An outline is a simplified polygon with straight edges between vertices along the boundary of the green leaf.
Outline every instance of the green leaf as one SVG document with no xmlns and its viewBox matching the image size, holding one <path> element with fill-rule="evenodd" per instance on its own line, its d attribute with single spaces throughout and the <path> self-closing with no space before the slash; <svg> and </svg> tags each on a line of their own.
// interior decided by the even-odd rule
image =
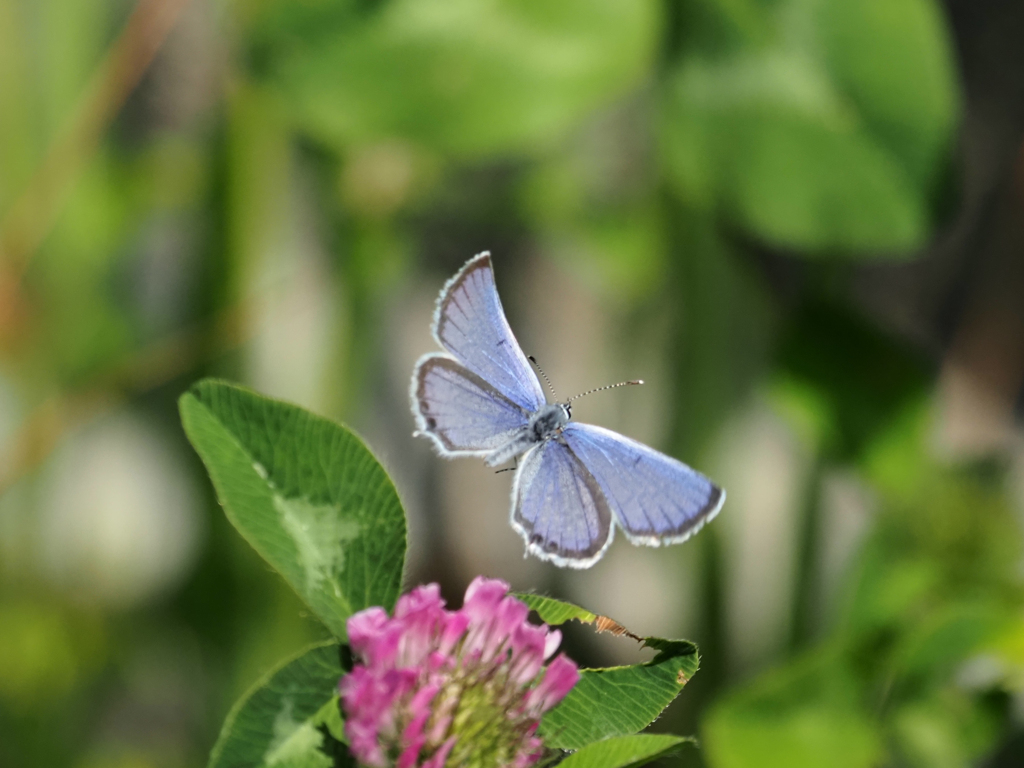
<svg viewBox="0 0 1024 768">
<path fill-rule="evenodd" d="M 406 529 L 404 513 L 392 481 L 362 441 L 347 428 L 285 403 L 275 401 L 227 383 L 209 380 L 198 383 L 179 402 L 184 429 L 208 469 L 227 517 L 252 546 L 286 579 L 337 638 L 346 639 L 345 620 L 353 613 L 376 604 L 390 610 L 399 595 L 406 550 Z"/>
<path fill-rule="evenodd" d="M 650 0 L 563 0 L 557 3 L 526 3 L 504 0 L 482 3 L 471 0 L 394 0 L 379 5 L 372 14 L 339 13 L 332 3 L 315 10 L 288 8 L 266 21 L 264 34 L 274 79 L 292 99 L 300 123 L 318 138 L 338 144 L 373 142 L 383 137 L 402 138 L 455 156 L 470 157 L 527 149 L 552 142 L 593 109 L 640 83 L 654 61 L 657 45 L 658 5 Z"/>
<path fill-rule="evenodd" d="M 608 632 L 617 636 L 625 635 L 641 643 L 645 642 L 644 638 L 635 635 L 622 625 L 609 617 L 598 615 L 570 603 L 553 598 L 529 593 L 518 593 L 517 597 L 527 604 L 531 609 L 537 612 L 541 620 L 550 625 L 558 625 L 570 620 L 576 620 L 586 624 L 593 624 L 596 632 Z"/>
<path fill-rule="evenodd" d="M 941 10 L 933 0 L 834 0 L 819 4 L 817 9 L 827 66 L 837 84 L 855 107 L 876 141 L 897 156 L 913 180 L 920 184 L 933 182 L 937 161 L 947 147 L 952 120 L 958 107 L 955 84 L 956 74 Z"/>
<path fill-rule="evenodd" d="M 957 94 L 949 47 L 939 14 L 930 0 L 832 0 L 826 3 L 780 0 L 758 22 L 759 33 L 715 50 L 693 46 L 683 55 L 670 87 L 664 125 L 665 147 L 673 179 L 688 202 L 724 213 L 761 237 L 780 246 L 841 253 L 906 252 L 920 245 L 931 229 L 930 201 L 950 144 L 957 112 Z M 728 17 L 727 3 L 721 1 L 718 15 Z"/>
<path fill-rule="evenodd" d="M 336 737 L 340 722 L 337 691 L 338 681 L 343 673 L 337 643 L 315 645 L 280 665 L 255 684 L 235 705 L 227 717 L 210 757 L 208 768 L 332 768 L 332 761 L 321 749 L 324 737 L 318 726 L 325 724 Z"/>
<path fill-rule="evenodd" d="M 581 670 L 581 679 L 561 703 L 543 718 L 540 729 L 548 746 L 571 750 L 575 750 L 610 736 L 623 736 L 637 733 L 654 721 L 673 700 L 697 670 L 699 665 L 697 647 L 689 641 L 649 637 L 641 639 L 644 645 L 659 652 L 651 661 L 637 665 Z M 641 640 L 616 622 L 556 599 L 532 595 L 519 595 L 548 624 L 557 624 L 572 619 L 594 624 L 599 630 L 622 634 Z"/>
<path fill-rule="evenodd" d="M 517 593 L 516 597 L 526 603 L 532 610 L 536 611 L 542 621 L 551 625 L 559 625 L 571 620 L 577 620 L 583 623 L 593 623 L 598 617 L 593 613 L 570 603 L 541 595 L 526 593 Z"/>
<path fill-rule="evenodd" d="M 664 756 L 677 752 L 683 744 L 692 743 L 691 739 L 672 735 L 660 734 L 641 734 L 637 735 L 615 737 L 593 743 L 572 754 L 560 763 L 561 768 L 626 768 L 643 765 Z"/>
<path fill-rule="evenodd" d="M 543 718 L 540 729 L 547 745 L 564 749 L 576 749 L 608 736 L 635 734 L 646 727 L 669 705 L 696 671 L 699 665 L 696 645 L 686 641 L 674 641 L 648 637 L 643 642 L 659 652 L 651 662 L 629 666 L 581 670 L 581 679 L 561 703 Z"/>
</svg>

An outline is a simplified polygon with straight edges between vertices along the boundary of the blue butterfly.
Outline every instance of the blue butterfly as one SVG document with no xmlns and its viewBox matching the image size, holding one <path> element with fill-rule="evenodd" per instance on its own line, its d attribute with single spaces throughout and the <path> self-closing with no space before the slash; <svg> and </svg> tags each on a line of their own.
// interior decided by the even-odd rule
<svg viewBox="0 0 1024 768">
<path fill-rule="evenodd" d="M 684 542 L 719 512 L 726 492 L 690 467 L 627 437 L 597 426 L 571 422 L 571 401 L 548 403 L 538 379 L 506 321 L 497 291 L 489 252 L 473 257 L 441 290 L 433 322 L 433 335 L 447 353 L 427 353 L 414 366 L 410 396 L 419 434 L 431 438 L 442 457 L 481 456 L 492 467 L 520 457 L 512 487 L 511 525 L 525 540 L 527 552 L 561 567 L 588 568 L 596 563 L 612 543 L 616 523 L 633 544 L 659 546 Z"/>
</svg>

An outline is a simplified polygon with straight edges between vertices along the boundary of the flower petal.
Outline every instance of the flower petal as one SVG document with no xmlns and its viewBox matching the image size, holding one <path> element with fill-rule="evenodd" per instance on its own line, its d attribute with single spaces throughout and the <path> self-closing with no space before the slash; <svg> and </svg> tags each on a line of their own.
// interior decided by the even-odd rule
<svg viewBox="0 0 1024 768">
<path fill-rule="evenodd" d="M 349 617 L 346 624 L 349 638 L 349 643 L 354 654 L 365 657 L 365 650 L 382 632 L 389 621 L 386 611 L 379 607 L 372 607 L 356 613 Z"/>
<path fill-rule="evenodd" d="M 430 609 L 439 610 L 443 609 L 445 604 L 440 595 L 440 589 L 437 582 L 417 587 L 399 598 L 396 604 L 394 615 L 395 619 L 400 619 L 412 613 Z"/>
<path fill-rule="evenodd" d="M 457 740 L 457 736 L 452 736 L 437 750 L 433 756 L 422 764 L 421 768 L 443 768 L 444 764 L 453 748 Z"/>
<path fill-rule="evenodd" d="M 468 586 L 465 595 L 463 609 L 472 620 L 478 618 L 489 619 L 499 603 L 509 590 L 509 586 L 506 582 L 496 579 L 488 579 L 478 575 Z"/>
<path fill-rule="evenodd" d="M 546 636 L 544 654 L 545 660 L 549 659 L 557 650 L 561 642 L 562 636 L 560 630 L 556 629 L 549 629 Z"/>
<path fill-rule="evenodd" d="M 510 672 L 510 678 L 520 685 L 530 682 L 541 670 L 545 659 L 546 633 L 543 628 L 524 623 L 516 627 L 512 636 L 512 652 Z"/>
<path fill-rule="evenodd" d="M 446 655 L 452 652 L 459 641 L 465 634 L 470 620 L 468 615 L 461 611 L 445 613 L 445 623 L 440 635 L 438 646 L 438 651 Z"/>
<path fill-rule="evenodd" d="M 560 654 L 548 664 L 543 678 L 536 688 L 532 691 L 528 699 L 527 706 L 538 715 L 552 708 L 565 697 L 579 679 L 579 672 L 576 664 L 567 658 L 564 654 Z"/>
</svg>

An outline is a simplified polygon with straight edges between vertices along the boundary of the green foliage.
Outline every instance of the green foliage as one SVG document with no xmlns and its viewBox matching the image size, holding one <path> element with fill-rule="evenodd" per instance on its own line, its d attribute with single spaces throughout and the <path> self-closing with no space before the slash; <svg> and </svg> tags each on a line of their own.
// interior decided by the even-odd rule
<svg viewBox="0 0 1024 768">
<path fill-rule="evenodd" d="M 227 717 L 208 764 L 209 768 L 332 768 L 333 762 L 322 749 L 325 736 L 321 728 L 326 728 L 334 738 L 342 737 L 337 687 L 343 671 L 339 661 L 339 648 L 334 642 L 311 647 L 272 670 L 236 703 Z"/>
<path fill-rule="evenodd" d="M 935 6 L 926 0 L 787 0 L 763 5 L 745 1 L 716 3 L 718 16 L 707 23 L 719 30 L 683 51 L 673 77 L 664 121 L 664 144 L 673 178 L 686 199 L 702 207 L 720 210 L 750 231 L 772 243 L 805 251 L 858 254 L 908 251 L 922 243 L 930 228 L 930 199 L 954 125 L 957 98 L 947 43 Z"/>
<path fill-rule="evenodd" d="M 690 740 L 681 737 L 661 734 L 643 734 L 639 735 L 613 737 L 596 742 L 584 747 L 571 755 L 559 764 L 565 768 L 626 768 L 643 765 L 649 762 L 674 753 Z"/>
<path fill-rule="evenodd" d="M 861 707 L 856 686 L 849 671 L 827 656 L 815 656 L 765 676 L 729 697 L 711 712 L 705 723 L 704 744 L 715 768 L 738 768 L 755 765 L 771 768 L 810 768 L 826 765 L 842 768 L 868 768 L 877 764 L 882 753 L 880 740 L 873 723 Z"/>
<path fill-rule="evenodd" d="M 961 766 L 975 763 L 994 743 L 1000 718 L 988 692 L 1020 659 L 999 649 L 1021 635 L 1024 595 L 1015 572 L 1021 551 L 1019 528 L 1003 494 L 984 482 L 988 469 L 947 467 L 929 460 L 921 448 L 930 425 L 925 411 L 912 406 L 891 420 L 890 429 L 869 446 L 863 462 L 881 496 L 876 522 L 856 562 L 845 598 L 830 619 L 833 629 L 827 641 L 724 697 L 705 721 L 704 744 L 714 768 L 737 768 L 750 765 L 867 767 L 890 761 L 911 766 Z M 977 681 L 971 681 L 971 661 L 1004 658 Z"/>
<path fill-rule="evenodd" d="M 487 3 L 444 0 L 392 0 L 364 13 L 339 13 L 337 7 L 291 10 L 292 3 L 274 8 L 260 29 L 261 53 L 274 80 L 293 101 L 299 123 L 312 134 L 335 145 L 361 144 L 383 137 L 403 138 L 454 156 L 471 157 L 536 148 L 558 138 L 592 108 L 624 92 L 642 77 L 654 57 L 656 6 L 651 0 L 573 1 L 557 3 L 499 1 Z"/>
<path fill-rule="evenodd" d="M 278 570 L 338 639 L 346 638 L 345 620 L 353 613 L 376 604 L 391 609 L 400 591 L 406 544 L 406 528 L 403 510 L 392 482 L 362 441 L 347 429 L 300 409 L 222 382 L 204 380 L 182 396 L 180 408 L 186 432 L 205 463 L 230 521 L 263 557 Z"/>
<path fill-rule="evenodd" d="M 777 352 L 776 372 L 781 382 L 782 398 L 799 409 L 818 411 L 808 437 L 828 456 L 840 460 L 852 460 L 862 456 L 884 429 L 909 406 L 923 396 L 932 373 L 930 364 L 920 354 L 877 330 L 848 309 L 830 303 L 814 302 L 800 308 L 782 331 Z"/>
</svg>

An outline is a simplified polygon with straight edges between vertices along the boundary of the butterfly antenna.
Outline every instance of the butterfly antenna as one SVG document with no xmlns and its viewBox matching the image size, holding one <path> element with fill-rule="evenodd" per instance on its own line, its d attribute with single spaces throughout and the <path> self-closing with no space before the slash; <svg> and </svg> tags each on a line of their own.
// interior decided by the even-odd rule
<svg viewBox="0 0 1024 768">
<path fill-rule="evenodd" d="M 608 390 L 624 386 L 635 385 L 642 385 L 644 380 L 630 380 L 604 386 L 587 391 L 572 397 L 567 400 L 566 403 L 570 403 L 585 396 L 602 391 Z"/>
<path fill-rule="evenodd" d="M 536 368 L 547 385 L 556 403 L 558 400 L 557 395 L 549 379 L 539 365 L 534 356 L 531 355 L 527 357 Z"/>
</svg>

